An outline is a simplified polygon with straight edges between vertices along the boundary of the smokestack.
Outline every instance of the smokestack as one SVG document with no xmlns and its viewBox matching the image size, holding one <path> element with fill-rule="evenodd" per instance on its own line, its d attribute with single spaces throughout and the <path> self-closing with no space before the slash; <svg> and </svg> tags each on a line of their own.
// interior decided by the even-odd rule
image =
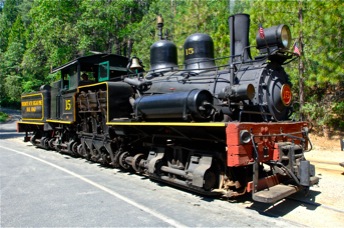
<svg viewBox="0 0 344 228">
<path fill-rule="evenodd" d="M 230 50 L 231 54 L 230 63 L 236 62 L 240 61 L 240 56 L 244 55 L 243 56 L 243 61 L 251 60 L 250 48 L 246 48 L 249 46 L 249 40 L 248 38 L 249 34 L 250 20 L 250 16 L 247 14 L 236 14 L 229 17 L 230 40 Z"/>
</svg>

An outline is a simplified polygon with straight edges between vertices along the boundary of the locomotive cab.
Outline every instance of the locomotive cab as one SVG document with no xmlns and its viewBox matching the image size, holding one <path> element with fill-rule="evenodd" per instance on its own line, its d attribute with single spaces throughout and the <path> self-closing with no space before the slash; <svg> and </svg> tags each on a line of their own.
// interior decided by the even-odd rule
<svg viewBox="0 0 344 228">
<path fill-rule="evenodd" d="M 72 122 L 76 120 L 76 114 L 75 107 L 76 101 L 75 94 L 78 87 L 106 81 L 120 81 L 120 75 L 126 74 L 126 65 L 128 60 L 125 57 L 111 54 L 96 54 L 94 55 L 81 57 L 53 70 L 52 73 L 57 73 L 58 71 L 61 75 L 61 80 L 53 83 L 52 90 L 52 99 L 53 104 L 51 107 L 51 114 L 52 112 L 51 120 Z"/>
<path fill-rule="evenodd" d="M 111 54 L 97 54 L 93 55 L 80 57 L 72 61 L 57 68 L 53 69 L 52 73 L 61 72 L 62 87 L 61 89 L 67 90 L 71 90 L 75 89 L 79 86 L 87 85 L 88 84 L 106 81 L 118 81 L 122 78 L 120 76 L 125 74 L 127 71 L 126 66 L 128 62 L 127 58 L 122 56 Z M 83 75 L 87 75 L 89 77 L 87 79 L 83 78 Z"/>
</svg>

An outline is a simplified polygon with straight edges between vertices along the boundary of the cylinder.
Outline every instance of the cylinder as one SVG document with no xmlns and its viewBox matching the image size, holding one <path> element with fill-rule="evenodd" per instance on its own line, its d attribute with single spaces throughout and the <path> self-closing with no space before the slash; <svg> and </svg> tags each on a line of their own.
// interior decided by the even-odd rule
<svg viewBox="0 0 344 228">
<path fill-rule="evenodd" d="M 236 101 L 247 100 L 251 100 L 254 98 L 255 94 L 255 89 L 253 85 L 251 84 L 236 84 L 238 85 L 233 85 L 231 89 L 232 89 L 232 93 L 230 97 L 231 99 Z"/>
</svg>

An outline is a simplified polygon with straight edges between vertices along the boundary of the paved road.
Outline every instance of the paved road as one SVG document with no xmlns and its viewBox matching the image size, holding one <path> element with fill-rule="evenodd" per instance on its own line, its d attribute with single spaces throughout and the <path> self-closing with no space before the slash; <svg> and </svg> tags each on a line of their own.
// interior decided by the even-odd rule
<svg viewBox="0 0 344 228">
<path fill-rule="evenodd" d="M 21 115 L 20 110 L 17 110 L 5 108 L 0 107 L 0 112 L 4 112 L 8 114 L 9 115 L 9 119 L 6 122 L 2 123 L 0 121 L 0 139 L 3 139 L 11 137 L 16 137 L 20 136 L 16 133 L 16 122 L 21 119 Z"/>
<path fill-rule="evenodd" d="M 123 174 L 117 179 L 111 172 L 102 169 L 95 165 L 86 164 L 83 160 L 74 161 L 65 156 L 55 155 L 45 151 L 41 151 L 32 154 L 32 147 L 17 146 L 13 150 L 13 141 L 9 140 L 0 144 L 1 152 L 0 160 L 1 166 L 1 207 L 2 217 L 1 226 L 27 226 L 31 227 L 44 226 L 94 226 L 179 226 L 181 223 L 147 207 L 142 203 L 132 200 L 131 194 L 135 194 L 136 183 L 132 180 L 128 182 L 124 179 L 131 177 Z"/>
<path fill-rule="evenodd" d="M 239 204 L 208 198 L 203 198 L 199 196 L 150 181 L 142 176 L 134 175 L 111 169 L 107 169 L 81 159 L 77 159 L 51 151 L 47 151 L 35 148 L 29 144 L 22 142 L 22 138 L 15 134 L 15 122 L 10 122 L 0 125 L 0 153 L 1 227 L 113 227 L 187 227 L 256 226 L 287 227 L 300 225 L 286 220 L 280 217 L 275 218 L 260 214 L 255 210 L 247 209 Z"/>
<path fill-rule="evenodd" d="M 308 196 L 298 192 L 293 197 L 321 205 L 313 206 L 294 201 L 284 200 L 273 205 L 269 205 L 252 202 L 250 197 L 227 201 L 205 198 L 160 184 L 151 181 L 142 176 L 134 175 L 111 169 L 107 169 L 81 159 L 77 159 L 51 151 L 47 151 L 35 148 L 28 143 L 23 143 L 23 134 L 16 133 L 15 121 L 20 118 L 20 113 L 10 111 L 12 119 L 0 125 L 0 227 L 105 227 L 180 227 L 184 226 L 191 227 L 233 227 L 246 226 L 261 227 L 266 226 L 283 227 L 300 226 L 323 227 L 342 227 L 344 223 L 342 192 L 344 185 L 342 171 L 334 170 L 326 171 L 322 169 L 320 174 L 321 180 L 319 186 L 314 186 Z M 326 207 L 330 204 L 331 208 Z"/>
</svg>

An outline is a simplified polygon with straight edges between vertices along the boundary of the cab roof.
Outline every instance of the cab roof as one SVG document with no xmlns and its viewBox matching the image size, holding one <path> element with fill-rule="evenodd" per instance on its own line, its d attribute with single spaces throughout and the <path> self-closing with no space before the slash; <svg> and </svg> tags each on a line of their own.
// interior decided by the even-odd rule
<svg viewBox="0 0 344 228">
<path fill-rule="evenodd" d="M 53 69 L 51 73 L 55 73 L 75 66 L 79 64 L 82 65 L 98 65 L 103 62 L 109 61 L 111 66 L 126 67 L 128 63 L 128 58 L 123 56 L 112 54 L 103 53 L 101 54 L 95 54 L 87 56 L 83 56 L 75 59 L 63 65 Z"/>
</svg>

